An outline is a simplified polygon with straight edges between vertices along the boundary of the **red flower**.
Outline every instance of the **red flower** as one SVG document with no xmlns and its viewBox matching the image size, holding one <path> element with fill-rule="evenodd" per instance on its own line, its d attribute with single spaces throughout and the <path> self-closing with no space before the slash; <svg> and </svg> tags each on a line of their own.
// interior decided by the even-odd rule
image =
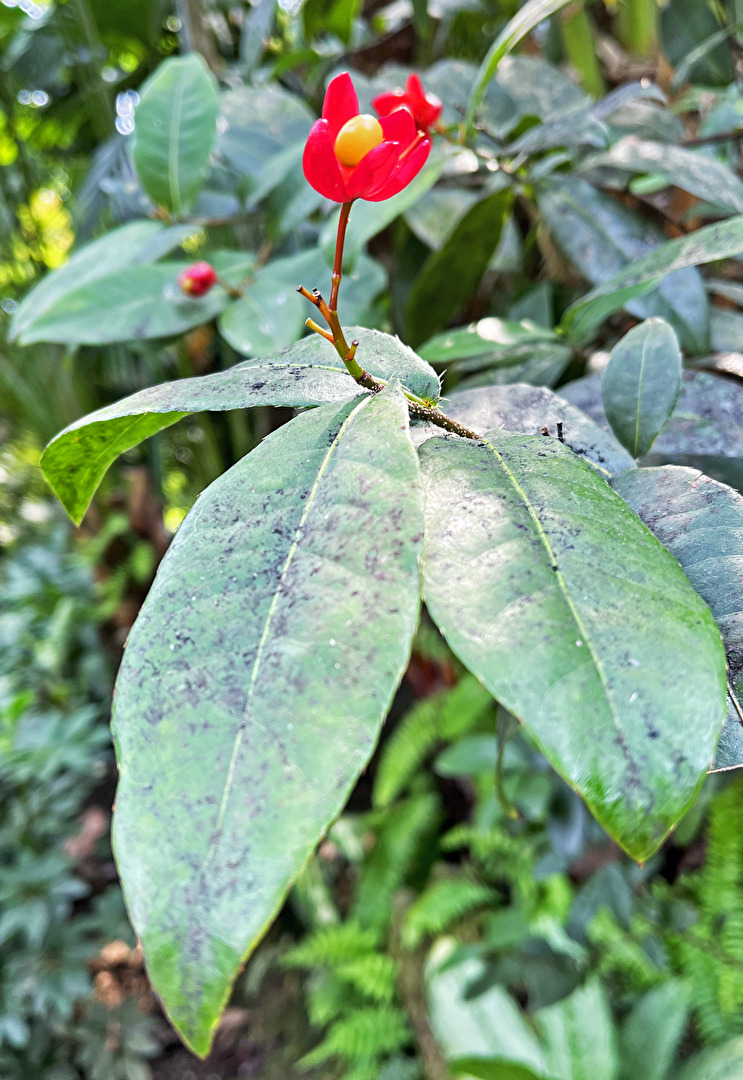
<svg viewBox="0 0 743 1080">
<path fill-rule="evenodd" d="M 303 159 L 304 174 L 311 186 L 327 198 L 342 204 L 360 198 L 370 201 L 382 201 L 398 193 L 415 177 L 427 159 L 430 149 L 430 140 L 426 133 L 417 130 L 412 114 L 407 108 L 399 108 L 379 120 L 367 114 L 359 114 L 359 104 L 350 76 L 346 71 L 333 79 L 327 89 L 323 105 L 322 117 L 313 124 L 306 142 Z"/>
<path fill-rule="evenodd" d="M 183 292 L 190 296 L 200 297 L 208 293 L 217 281 L 217 275 L 213 267 L 208 262 L 202 261 L 194 264 L 186 269 L 178 276 L 178 283 Z"/>
<path fill-rule="evenodd" d="M 443 108 L 442 103 L 436 95 L 425 93 L 420 78 L 412 72 L 408 77 L 405 90 L 399 89 L 377 96 L 372 103 L 381 117 L 388 116 L 396 110 L 404 107 L 410 111 L 419 130 L 427 132 L 438 120 Z"/>
</svg>

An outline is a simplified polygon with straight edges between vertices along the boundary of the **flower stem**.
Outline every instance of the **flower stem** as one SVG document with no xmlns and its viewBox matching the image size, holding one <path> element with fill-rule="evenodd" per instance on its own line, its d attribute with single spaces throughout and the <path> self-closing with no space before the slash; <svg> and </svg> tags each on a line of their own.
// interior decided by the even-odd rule
<svg viewBox="0 0 743 1080">
<path fill-rule="evenodd" d="M 330 297 L 329 306 L 331 313 L 337 313 L 339 287 L 342 279 L 342 271 L 343 253 L 346 231 L 353 201 L 349 201 L 341 205 L 338 227 Z"/>
</svg>

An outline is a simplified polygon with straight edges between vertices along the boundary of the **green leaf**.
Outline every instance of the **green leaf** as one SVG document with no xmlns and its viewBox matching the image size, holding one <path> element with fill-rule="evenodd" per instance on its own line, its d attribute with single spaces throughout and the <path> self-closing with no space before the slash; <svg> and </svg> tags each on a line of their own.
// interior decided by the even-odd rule
<svg viewBox="0 0 743 1080">
<path fill-rule="evenodd" d="M 560 341 L 558 336 L 552 331 L 529 320 L 507 321 L 494 317 L 487 317 L 463 327 L 454 328 L 429 339 L 418 350 L 420 356 L 431 363 L 448 365 L 469 358 L 490 357 L 518 347 L 535 343 Z"/>
<path fill-rule="evenodd" d="M 200 54 L 193 52 L 183 57 L 172 57 L 163 61 L 145 83 L 141 92 L 141 100 L 136 110 L 132 155 L 134 165 L 143 188 L 156 205 L 163 206 L 177 215 L 187 212 L 195 202 L 208 172 L 210 155 L 216 138 L 219 97 L 216 81 Z"/>
<path fill-rule="evenodd" d="M 425 166 L 409 185 L 392 198 L 379 202 L 356 201 L 352 211 L 344 248 L 344 272 L 353 269 L 366 243 L 414 205 L 437 181 L 447 161 L 447 155 L 441 151 L 434 151 Z M 335 250 L 339 211 L 331 214 L 321 233 L 319 243 L 327 263 L 332 266 Z"/>
<path fill-rule="evenodd" d="M 681 384 L 682 357 L 676 336 L 672 328 L 663 319 L 649 319 L 628 332 L 614 348 L 602 379 L 602 395 L 605 412 L 613 431 L 634 458 L 644 457 L 674 410 L 678 400 Z"/>
<path fill-rule="evenodd" d="M 492 194 L 481 200 L 464 215 L 442 248 L 429 257 L 416 277 L 408 298 L 406 316 L 409 339 L 415 344 L 426 339 L 432 330 L 443 328 L 452 316 L 474 293 L 498 244 L 506 217 L 510 210 L 513 196 L 510 189 Z"/>
<path fill-rule="evenodd" d="M 712 307 L 710 313 L 711 348 L 714 353 L 739 352 L 743 349 L 743 313 L 722 308 Z"/>
<path fill-rule="evenodd" d="M 220 105 L 220 130 L 217 138 L 216 153 L 242 176 L 251 181 L 250 193 L 252 197 L 263 197 L 273 185 L 269 177 L 278 184 L 292 164 L 297 149 L 301 150 L 315 116 L 302 99 L 279 86 L 269 85 L 260 87 L 244 86 L 222 93 Z M 260 191 L 260 195 L 253 196 L 253 190 Z"/>
<path fill-rule="evenodd" d="M 469 133 L 472 129 L 476 113 L 482 101 L 488 84 L 495 74 L 502 59 L 526 36 L 541 22 L 567 5 L 572 0 L 528 0 L 499 34 L 480 65 L 469 98 L 465 120 L 465 128 Z"/>
<path fill-rule="evenodd" d="M 424 600 L 453 651 L 504 707 L 520 719 L 542 753 L 583 798 L 606 831 L 637 860 L 648 859 L 690 805 L 710 763 L 725 714 L 725 659 L 719 632 L 707 607 L 692 589 L 675 560 L 593 469 L 555 439 L 514 436 L 494 431 L 481 444 L 461 439 L 430 439 L 420 449 L 426 497 L 426 529 L 423 560 Z"/>
<path fill-rule="evenodd" d="M 23 345 L 38 342 L 58 342 L 70 345 L 98 345 L 116 342 L 175 336 L 212 319 L 229 303 L 229 297 L 223 288 L 217 284 L 206 296 L 196 298 L 184 295 L 177 282 L 179 274 L 192 264 L 188 262 L 164 262 L 135 269 L 130 267 L 99 278 L 62 295 L 38 318 L 25 329 L 21 337 Z"/>
<path fill-rule="evenodd" d="M 616 143 L 605 154 L 590 158 L 589 167 L 608 166 L 639 173 L 649 173 L 662 176 L 668 184 L 680 188 L 693 194 L 730 214 L 739 214 L 743 212 L 743 183 L 732 170 L 708 152 L 693 150 L 664 143 L 628 136 Z"/>
<path fill-rule="evenodd" d="M 510 154 L 535 154 L 560 147 L 573 148 L 586 146 L 605 147 L 610 139 L 606 125 L 588 111 L 582 111 L 553 119 L 530 129 L 513 142 L 505 151 Z"/>
<path fill-rule="evenodd" d="M 139 392 L 76 421 L 53 439 L 40 460 L 45 476 L 74 522 L 79 525 L 103 476 L 117 456 L 190 413 L 201 411 L 219 411 L 268 405 L 303 408 L 349 398 L 360 390 L 329 343 L 315 335 L 263 360 L 250 360 L 218 373 L 165 383 Z M 379 379 L 398 377 L 409 390 L 421 397 L 438 399 L 438 379 L 434 371 L 396 338 L 357 326 L 348 332 L 360 342 L 359 353 L 367 370 Z"/>
<path fill-rule="evenodd" d="M 615 1080 L 618 1066 L 616 1036 L 609 1006 L 603 989 L 597 978 L 592 979 L 556 1004 L 538 1010 L 534 1017 L 537 1031 L 546 1050 L 547 1073 L 556 1080 Z"/>
<path fill-rule="evenodd" d="M 314 307 L 297 293 L 297 285 L 304 284 L 312 287 L 329 282 L 330 274 L 318 250 L 313 248 L 287 257 L 276 259 L 258 270 L 241 298 L 227 307 L 219 321 L 220 332 L 234 349 L 241 354 L 256 357 L 265 356 L 289 344 L 302 335 L 306 319 L 317 314 Z M 386 274 L 378 262 L 363 255 L 353 273 L 343 275 L 339 312 L 345 323 L 363 322 L 370 305 L 386 284 Z"/>
<path fill-rule="evenodd" d="M 337 814 L 374 749 L 380 727 L 406 665 L 419 612 L 418 563 L 422 523 L 422 502 L 416 458 L 408 437 L 406 402 L 396 384 L 378 395 L 303 413 L 266 440 L 204 492 L 176 535 L 130 635 L 117 681 L 113 720 L 120 772 L 114 827 L 115 848 L 130 916 L 143 945 L 149 977 L 180 1034 L 196 1053 L 204 1055 L 240 967 L 274 917 L 290 885 Z"/>
<path fill-rule="evenodd" d="M 685 268 L 736 256 L 743 252 L 743 214 L 700 229 L 689 235 L 667 242 L 636 261 L 594 289 L 568 308 L 561 323 L 574 342 L 584 342 L 605 319 L 662 282 L 666 275 Z"/>
<path fill-rule="evenodd" d="M 739 1080 L 743 1072 L 743 1037 L 738 1037 L 697 1054 L 689 1060 L 679 1074 L 678 1080 Z"/>
<path fill-rule="evenodd" d="M 743 565 L 739 553 L 743 544 L 743 495 L 691 468 L 666 466 L 658 468 L 641 469 L 615 477 L 611 484 L 677 560 L 693 587 L 709 606 L 722 633 L 728 659 L 730 682 L 738 703 L 743 702 Z M 715 768 L 729 768 L 743 765 L 743 757 L 738 756 L 743 727 L 734 706 L 729 709 L 729 714 L 715 759 Z"/>
<path fill-rule="evenodd" d="M 647 992 L 636 1001 L 622 1026 L 620 1038 L 620 1080 L 666 1080 L 684 1034 L 688 1015 L 690 994 L 688 985 L 677 979 L 671 979 Z"/>
<path fill-rule="evenodd" d="M 545 426 L 553 437 L 557 436 L 557 424 L 562 422 L 565 444 L 576 454 L 586 458 L 605 476 L 633 468 L 636 463 L 610 432 L 604 430 L 586 414 L 546 388 L 514 384 L 506 386 L 456 391 L 444 400 L 443 407 L 448 415 L 478 433 L 494 429 L 521 434 L 537 435 Z M 417 442 L 440 434 L 440 430 L 430 425 L 417 425 L 413 430 Z"/>
<path fill-rule="evenodd" d="M 431 1027 L 449 1063 L 458 1072 L 459 1061 L 467 1061 L 466 1071 L 472 1075 L 500 1077 L 497 1072 L 488 1073 L 479 1071 L 489 1065 L 517 1065 L 539 1077 L 546 1075 L 544 1053 L 536 1037 L 523 1018 L 515 1002 L 505 990 L 493 984 L 483 993 L 470 997 L 468 990 L 484 974 L 485 966 L 480 958 L 457 946 L 452 939 L 443 939 L 436 944 L 430 955 L 426 971 L 426 985 Z M 477 1061 L 477 1072 L 472 1070 Z"/>
<path fill-rule="evenodd" d="M 70 293 L 88 283 L 98 281 L 103 275 L 134 265 L 154 262 L 180 244 L 193 230 L 193 226 L 185 225 L 167 227 L 156 221 L 132 221 L 79 248 L 62 267 L 47 274 L 22 300 L 13 316 L 10 327 L 9 339 L 25 341 L 27 333 L 44 314 Z"/>
<path fill-rule="evenodd" d="M 663 251 L 664 234 L 656 227 L 582 179 L 566 176 L 550 178 L 539 187 L 539 206 L 543 217 L 560 247 L 584 277 L 594 286 L 613 278 L 629 263 L 636 267 L 644 254 Z M 619 303 L 640 318 L 655 316 L 663 317 L 674 327 L 684 348 L 693 354 L 704 352 L 708 347 L 708 302 L 700 275 L 691 267 L 664 281 L 658 291 L 641 299 L 634 297 Z"/>
</svg>

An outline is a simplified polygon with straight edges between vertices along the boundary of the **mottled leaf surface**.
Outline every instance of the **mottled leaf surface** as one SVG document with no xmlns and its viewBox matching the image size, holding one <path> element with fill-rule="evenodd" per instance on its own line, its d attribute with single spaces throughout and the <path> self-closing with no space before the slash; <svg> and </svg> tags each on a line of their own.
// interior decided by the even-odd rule
<svg viewBox="0 0 743 1080">
<path fill-rule="evenodd" d="M 196 51 L 182 57 L 172 57 L 162 62 L 143 86 L 140 103 L 136 110 L 132 157 L 142 187 L 154 202 L 177 214 L 187 211 L 195 202 L 208 171 L 210 154 L 216 138 L 219 97 L 216 81 L 202 57 Z"/>
<path fill-rule="evenodd" d="M 103 275 L 135 265 L 153 262 L 180 244 L 194 230 L 191 225 L 165 226 L 160 222 L 142 220 L 130 222 L 85 245 L 73 253 L 64 265 L 48 274 L 25 296 L 14 313 L 10 327 L 10 339 L 20 338 L 23 344 L 37 339 L 25 337 L 28 331 L 47 311 L 68 294 L 91 282 L 95 282 Z"/>
<path fill-rule="evenodd" d="M 557 437 L 557 424 L 562 422 L 564 442 L 576 454 L 587 459 L 605 476 L 633 468 L 635 464 L 632 458 L 611 433 L 594 422 L 591 417 L 546 388 L 522 384 L 455 391 L 442 401 L 442 407 L 448 415 L 478 433 L 496 429 L 507 432 L 530 435 L 540 434 L 540 429 L 545 426 L 553 437 Z M 420 443 L 426 438 L 440 435 L 440 430 L 430 425 L 416 425 L 413 430 L 415 440 Z"/>
<path fill-rule="evenodd" d="M 605 194 L 583 179 L 568 176 L 550 179 L 540 186 L 539 204 L 541 214 L 560 247 L 586 280 L 595 285 L 611 280 L 625 268 L 663 249 L 664 234 L 645 219 L 627 209 L 614 198 Z M 619 304 L 640 318 L 661 316 L 673 325 L 683 346 L 694 355 L 709 348 L 708 302 L 701 277 L 694 267 L 688 266 L 680 272 L 665 278 L 656 291 L 640 297 L 631 297 Z"/>
<path fill-rule="evenodd" d="M 482 444 L 462 439 L 431 439 L 420 450 L 426 498 L 426 529 L 423 560 L 424 596 L 430 612 L 455 653 L 509 711 L 519 718 L 552 765 L 583 797 L 599 822 L 635 859 L 646 860 L 689 806 L 711 761 L 725 714 L 725 658 L 719 631 L 706 605 L 695 593 L 672 556 L 593 469 L 556 440 L 504 435 L 496 430 Z"/>
<path fill-rule="evenodd" d="M 74 522 L 79 524 L 101 479 L 117 456 L 190 413 L 201 411 L 221 411 L 267 405 L 303 408 L 346 399 L 361 392 L 328 342 L 314 335 L 262 360 L 250 360 L 218 373 L 175 381 L 148 388 L 76 421 L 53 439 L 43 454 L 41 463 L 45 476 Z M 360 341 L 359 356 L 370 373 L 384 381 L 396 376 L 409 389 L 419 396 L 438 399 L 439 384 L 435 371 L 396 338 L 360 327 L 351 327 L 348 334 Z"/>
<path fill-rule="evenodd" d="M 682 357 L 674 330 L 663 319 L 648 319 L 628 332 L 614 348 L 602 379 L 602 398 L 606 415 L 613 431 L 635 459 L 645 456 L 674 409 L 678 399 L 681 383 Z"/>
<path fill-rule="evenodd" d="M 534 1018 L 535 1025 L 546 1052 L 546 1075 L 557 1080 L 616 1080 L 618 1064 L 617 1040 L 609 1003 L 600 981 L 594 976 L 568 996 L 553 1004 L 536 1011 Z"/>
<path fill-rule="evenodd" d="M 711 479 L 695 469 L 671 466 L 635 470 L 614 478 L 612 485 L 679 562 L 691 584 L 709 606 L 721 630 L 727 654 L 731 687 L 738 703 L 743 702 L 743 496 L 732 489 Z M 734 704 L 730 702 L 726 724 L 715 759 L 715 768 L 728 768 L 743 765 L 743 756 L 736 756 L 743 748 L 743 725 Z"/>
<path fill-rule="evenodd" d="M 279 908 L 288 888 L 344 802 L 373 751 L 384 716 L 406 665 L 419 610 L 418 562 L 422 527 L 422 496 L 415 453 L 409 440 L 406 403 L 397 384 L 377 395 L 300 414 L 227 472 L 201 496 L 176 535 L 130 636 L 116 685 L 113 721 L 120 771 L 114 826 L 115 848 L 132 923 L 142 941 L 149 977 L 179 1032 L 196 1053 L 205 1054 L 235 976 Z"/>
</svg>

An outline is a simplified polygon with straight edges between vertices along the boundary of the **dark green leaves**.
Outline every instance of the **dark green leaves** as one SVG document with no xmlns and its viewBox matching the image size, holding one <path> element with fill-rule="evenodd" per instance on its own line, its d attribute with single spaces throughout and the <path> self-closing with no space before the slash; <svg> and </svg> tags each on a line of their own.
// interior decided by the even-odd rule
<svg viewBox="0 0 743 1080">
<path fill-rule="evenodd" d="M 115 845 L 130 915 L 144 948 L 150 978 L 180 1033 L 197 1053 L 204 1055 L 235 976 L 280 906 L 287 889 L 340 809 L 374 748 L 383 718 L 406 664 L 419 609 L 418 560 L 422 527 L 422 498 L 416 458 L 407 433 L 407 407 L 398 387 L 377 395 L 304 413 L 269 437 L 203 494 L 176 535 L 129 639 L 116 687 L 114 721 L 121 776 L 115 812 Z"/>
<path fill-rule="evenodd" d="M 605 412 L 614 432 L 634 458 L 645 457 L 675 407 L 680 392 L 682 359 L 676 337 L 670 326 L 661 319 L 649 319 L 628 332 L 612 351 L 610 361 L 602 378 L 602 395 Z"/>
<path fill-rule="evenodd" d="M 219 100 L 216 82 L 199 53 L 193 52 L 183 57 L 173 57 L 163 62 L 143 86 L 141 101 L 136 111 L 136 125 L 132 153 L 136 170 L 143 188 L 154 202 L 178 215 L 189 210 L 197 198 L 208 171 L 210 154 L 217 134 L 216 123 L 219 110 Z"/>
<path fill-rule="evenodd" d="M 171 382 L 143 390 L 77 421 L 54 438 L 41 457 L 44 475 L 74 521 L 79 524 L 102 477 L 117 456 L 191 412 L 216 411 L 270 405 L 302 408 L 347 399 L 360 391 L 329 342 L 314 335 L 265 360 L 251 360 L 214 374 Z M 434 371 L 396 338 L 359 327 L 351 327 L 348 333 L 360 341 L 359 356 L 368 372 L 386 381 L 396 375 L 408 389 L 420 397 L 438 399 L 439 383 Z"/>
<path fill-rule="evenodd" d="M 695 590 L 708 604 L 722 632 L 728 659 L 731 688 L 738 703 L 743 701 L 743 521 L 743 495 L 705 476 L 695 469 L 667 466 L 662 468 L 641 469 L 616 477 L 611 484 L 678 561 Z M 743 723 L 735 703 L 731 699 L 728 717 L 715 760 L 717 769 L 742 765 Z"/>
<path fill-rule="evenodd" d="M 431 332 L 442 328 L 476 289 L 498 244 L 505 219 L 512 202 L 511 190 L 504 190 L 486 197 L 465 214 L 441 249 L 430 256 L 417 276 L 409 296 L 406 317 L 409 338 L 414 345 L 426 339 Z"/>
<path fill-rule="evenodd" d="M 646 859 L 687 809 L 712 758 L 725 711 L 725 661 L 720 636 L 708 608 L 692 590 L 677 563 L 593 469 L 553 439 L 518 437 L 491 431 L 484 444 L 433 438 L 420 449 L 426 496 L 426 534 L 423 559 L 424 597 L 431 613 L 457 655 L 508 710 L 521 719 L 545 756 L 584 798 L 601 824 L 635 859 Z"/>
</svg>

